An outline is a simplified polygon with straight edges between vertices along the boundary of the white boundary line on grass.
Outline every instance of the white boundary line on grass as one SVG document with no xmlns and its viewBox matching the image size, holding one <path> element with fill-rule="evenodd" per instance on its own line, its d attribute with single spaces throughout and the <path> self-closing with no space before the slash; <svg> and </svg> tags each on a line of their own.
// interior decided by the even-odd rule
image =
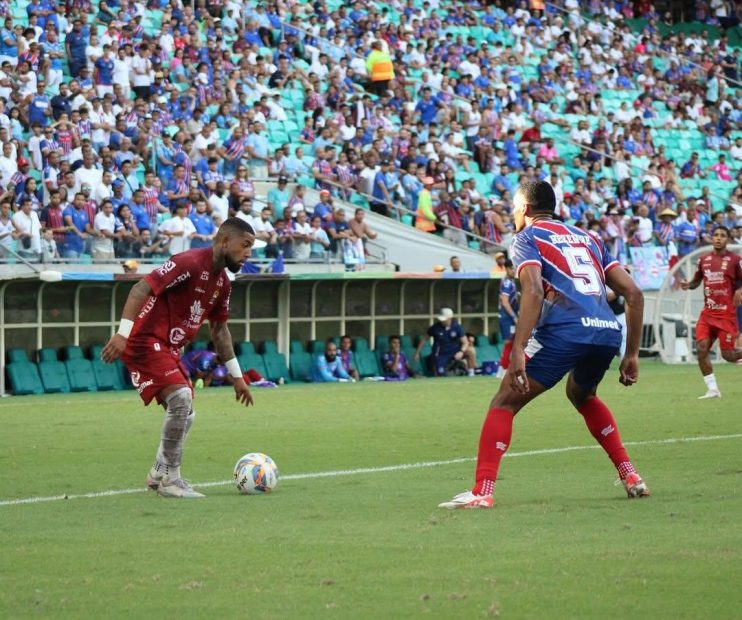
<svg viewBox="0 0 742 620">
<path fill-rule="evenodd" d="M 474 461 L 476 457 L 463 457 L 447 460 L 422 462 L 375 467 L 292 474 L 281 476 L 280 480 L 299 480 L 392 472 L 464 463 Z M 67 495 L 44 496 L 6 500 L 0 500 L 0 507 L 51 502 L 64 500 L 100 498 L 146 492 L 144 487 Z M 630 447 L 653 445 L 664 445 L 688 442 L 703 442 L 725 440 L 742 438 L 742 433 L 735 434 L 689 437 L 627 442 L 623 442 L 625 446 Z M 559 448 L 550 448 L 506 453 L 506 457 L 516 457 L 558 454 L 576 451 L 599 449 L 601 447 L 597 444 L 582 446 L 571 446 Z M 213 487 L 233 484 L 233 480 L 225 480 L 195 484 L 194 487 Z"/>
</svg>

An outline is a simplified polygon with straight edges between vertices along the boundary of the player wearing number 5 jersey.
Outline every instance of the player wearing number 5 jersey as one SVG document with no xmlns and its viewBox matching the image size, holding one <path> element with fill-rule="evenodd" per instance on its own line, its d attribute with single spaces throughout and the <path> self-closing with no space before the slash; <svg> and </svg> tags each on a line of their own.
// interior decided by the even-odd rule
<svg viewBox="0 0 742 620">
<path fill-rule="evenodd" d="M 737 288 L 738 283 L 742 282 L 742 259 L 737 255 L 727 250 L 729 239 L 729 230 L 724 226 L 718 226 L 714 231 L 712 237 L 713 251 L 704 255 L 699 259 L 696 273 L 690 282 L 684 281 L 680 284 L 684 290 L 695 289 L 703 282 L 704 288 L 704 306 L 696 326 L 696 338 L 698 363 L 707 387 L 707 392 L 698 399 L 720 398 L 721 394 L 714 375 L 709 353 L 711 345 L 718 338 L 723 359 L 733 363 L 742 359 L 742 350 L 735 348 L 739 329 L 735 306 L 742 305 L 742 287 Z"/>
<path fill-rule="evenodd" d="M 229 218 L 219 228 L 213 247 L 188 251 L 175 255 L 140 281 L 131 289 L 124 308 L 119 330 L 103 348 L 102 359 L 109 363 L 120 357 L 129 369 L 133 384 L 146 406 L 154 399 L 167 409 L 155 462 L 147 477 L 146 485 L 166 497 L 193 498 L 202 497 L 180 475 L 183 443 L 195 416 L 192 406 L 193 394 L 189 374 L 180 358 L 180 350 L 197 334 L 202 323 L 208 319 L 215 349 L 232 377 L 236 399 L 249 406 L 252 399 L 235 356 L 227 323 L 231 285 L 225 269 L 237 273 L 250 255 L 255 239 L 253 228 L 240 218 Z"/>
<path fill-rule="evenodd" d="M 621 345 L 621 328 L 606 300 L 606 285 L 625 297 L 627 309 L 627 348 L 619 370 L 621 383 L 629 387 L 638 381 L 638 353 L 643 311 L 643 295 L 631 278 L 598 240 L 584 231 L 552 220 L 556 200 L 552 186 L 543 182 L 521 184 L 514 198 L 514 218 L 517 232 L 510 251 L 521 285 L 520 312 L 512 347 L 510 365 L 498 392 L 492 401 L 481 432 L 474 488 L 439 505 L 443 508 L 490 508 L 493 504 L 493 490 L 501 460 L 510 445 L 514 416 L 529 402 L 558 383 L 568 373 L 567 397 L 582 416 L 589 430 L 611 459 L 629 497 L 649 496 L 647 487 L 633 466 L 621 441 L 616 423 L 610 410 L 597 396 L 597 388 Z"/>
</svg>

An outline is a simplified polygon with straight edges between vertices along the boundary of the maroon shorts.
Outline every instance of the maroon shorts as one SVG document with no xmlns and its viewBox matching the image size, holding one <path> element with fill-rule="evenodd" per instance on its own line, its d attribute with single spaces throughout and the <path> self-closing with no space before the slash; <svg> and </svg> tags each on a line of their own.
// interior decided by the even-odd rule
<svg viewBox="0 0 742 620">
<path fill-rule="evenodd" d="M 721 350 L 734 350 L 736 347 L 736 342 L 738 334 L 738 326 L 732 321 L 721 323 L 710 323 L 702 314 L 700 317 L 696 326 L 696 340 L 699 341 L 709 339 L 711 343 L 718 338 Z"/>
<path fill-rule="evenodd" d="M 122 355 L 122 359 L 130 373 L 132 383 L 146 406 L 155 398 L 158 404 L 163 404 L 160 395 L 165 388 L 174 385 L 187 385 L 193 390 L 189 374 L 181 362 L 178 352 L 158 344 L 134 348 L 128 347 Z"/>
</svg>

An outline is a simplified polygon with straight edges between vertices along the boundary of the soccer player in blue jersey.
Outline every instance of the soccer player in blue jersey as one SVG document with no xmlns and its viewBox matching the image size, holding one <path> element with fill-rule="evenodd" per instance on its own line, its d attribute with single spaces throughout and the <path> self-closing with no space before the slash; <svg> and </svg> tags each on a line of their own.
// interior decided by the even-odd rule
<svg viewBox="0 0 742 620">
<path fill-rule="evenodd" d="M 606 285 L 625 298 L 627 321 L 627 348 L 619 368 L 619 382 L 628 387 L 638 381 L 638 353 L 643 317 L 643 295 L 631 278 L 606 250 L 601 242 L 584 231 L 552 219 L 556 202 L 553 188 L 545 181 L 521 184 L 514 197 L 514 219 L 517 232 L 510 251 L 521 286 L 520 312 L 513 343 L 509 369 L 491 404 L 481 432 L 474 488 L 439 505 L 443 508 L 492 508 L 493 490 L 501 460 L 510 445 L 514 416 L 533 399 L 554 386 L 567 374 L 566 396 L 582 416 L 589 430 L 611 459 L 629 497 L 649 496 L 647 486 L 634 468 L 620 439 L 616 423 L 610 410 L 597 396 L 597 388 L 621 345 L 621 328 L 606 300 Z"/>
<path fill-rule="evenodd" d="M 512 348 L 512 342 L 515 331 L 519 306 L 519 295 L 515 281 L 515 269 L 511 260 L 507 259 L 504 263 L 506 275 L 500 283 L 499 304 L 499 324 L 500 336 L 503 343 L 503 349 L 497 374 L 497 378 L 503 378 L 509 366 L 510 355 Z"/>
</svg>

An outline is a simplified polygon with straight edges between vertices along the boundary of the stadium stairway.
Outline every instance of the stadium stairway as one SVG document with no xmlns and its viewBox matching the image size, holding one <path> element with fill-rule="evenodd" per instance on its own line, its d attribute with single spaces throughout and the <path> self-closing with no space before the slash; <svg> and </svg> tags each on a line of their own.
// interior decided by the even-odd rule
<svg viewBox="0 0 742 620">
<path fill-rule="evenodd" d="M 377 247 L 383 251 L 387 262 L 397 264 L 401 272 L 418 272 L 431 273 L 435 265 L 447 266 L 451 256 L 459 256 L 466 271 L 473 272 L 490 272 L 494 263 L 491 257 L 478 250 L 473 250 L 465 246 L 456 244 L 436 235 L 420 231 L 413 227 L 388 217 L 377 214 L 365 208 L 366 221 L 373 231 L 378 232 L 378 238 L 371 243 L 370 252 L 374 253 Z M 312 188 L 307 188 L 304 198 L 305 205 L 311 210 L 319 201 L 319 191 Z M 347 221 L 352 218 L 358 205 L 335 198 L 334 205 L 345 210 Z M 273 186 L 271 182 L 255 182 L 256 196 L 264 198 Z"/>
</svg>

